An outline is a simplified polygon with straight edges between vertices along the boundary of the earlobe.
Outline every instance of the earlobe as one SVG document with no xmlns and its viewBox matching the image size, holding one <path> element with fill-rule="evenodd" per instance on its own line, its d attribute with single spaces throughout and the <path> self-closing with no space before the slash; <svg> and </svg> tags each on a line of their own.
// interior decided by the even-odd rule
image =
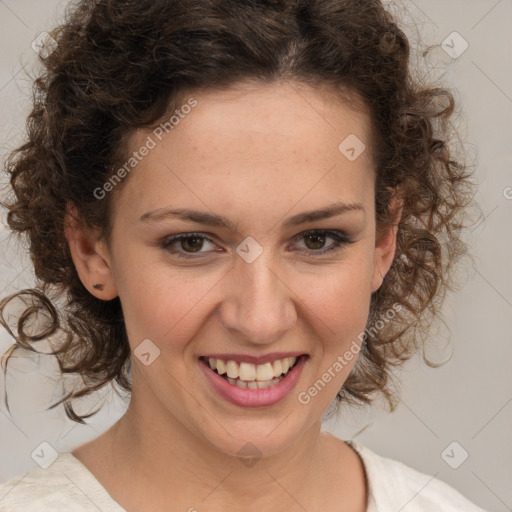
<svg viewBox="0 0 512 512">
<path fill-rule="evenodd" d="M 377 244 L 375 250 L 375 255 L 372 288 L 372 292 L 375 292 L 382 285 L 392 263 L 395 254 L 396 244 L 396 229 L 392 226 L 387 233 Z"/>
<path fill-rule="evenodd" d="M 395 193 L 391 202 L 390 209 L 392 213 L 392 220 L 385 232 L 380 235 L 376 241 L 374 265 L 372 285 L 372 292 L 378 290 L 384 281 L 385 277 L 391 266 L 396 252 L 396 244 L 398 229 L 398 225 L 402 216 L 403 206 L 403 202 L 399 196 Z"/>
<path fill-rule="evenodd" d="M 68 201 L 64 232 L 69 245 L 71 256 L 80 279 L 85 287 L 96 297 L 103 300 L 110 300 L 118 296 L 108 251 L 103 241 L 99 238 L 98 231 L 87 227 L 81 220 L 76 206 Z"/>
</svg>

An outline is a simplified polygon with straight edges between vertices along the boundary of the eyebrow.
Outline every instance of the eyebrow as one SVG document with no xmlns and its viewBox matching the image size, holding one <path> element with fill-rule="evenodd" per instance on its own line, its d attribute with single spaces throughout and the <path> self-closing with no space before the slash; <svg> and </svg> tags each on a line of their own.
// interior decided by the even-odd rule
<svg viewBox="0 0 512 512">
<path fill-rule="evenodd" d="M 237 228 L 228 218 L 202 211 L 188 209 L 184 208 L 174 209 L 164 209 L 162 208 L 145 212 L 139 219 L 139 221 L 146 222 L 156 222 L 170 218 L 178 218 L 184 221 L 193 222 L 216 227 L 222 227 L 234 232 Z M 284 222 L 283 226 L 287 228 L 318 220 L 326 219 L 352 211 L 364 211 L 364 206 L 360 203 L 350 203 L 336 202 L 322 209 L 307 211 L 293 216 L 289 218 Z"/>
</svg>

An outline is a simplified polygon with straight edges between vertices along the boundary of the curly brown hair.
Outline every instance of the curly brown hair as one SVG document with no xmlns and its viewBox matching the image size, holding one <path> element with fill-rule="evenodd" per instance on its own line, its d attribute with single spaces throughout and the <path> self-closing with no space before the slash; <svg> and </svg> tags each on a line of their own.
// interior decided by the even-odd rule
<svg viewBox="0 0 512 512">
<path fill-rule="evenodd" d="M 391 368 L 402 363 L 422 346 L 447 290 L 456 288 L 452 265 L 468 251 L 462 237 L 469 204 L 473 198 L 473 186 L 467 164 L 453 158 L 454 150 L 450 145 L 455 102 L 451 92 L 413 77 L 410 67 L 410 43 L 391 13 L 377 0 L 81 0 L 69 6 L 63 23 L 50 33 L 57 45 L 52 54 L 41 58 L 42 70 L 33 85 L 33 108 L 27 120 L 27 141 L 8 156 L 5 166 L 14 196 L 5 205 L 10 230 L 27 236 L 38 286 L 5 297 L 0 304 L 0 321 L 16 341 L 1 361 L 6 376 L 8 359 L 17 347 L 34 350 L 30 344 L 63 331 L 65 338 L 55 351 L 61 372 L 80 375 L 86 387 L 69 393 L 51 407 L 64 403 L 68 418 L 84 424 L 83 417 L 76 414 L 70 402 L 114 381 L 125 391 L 131 392 L 131 355 L 119 297 L 104 302 L 87 291 L 76 272 L 64 232 L 67 203 L 72 202 L 87 225 L 98 229 L 109 244 L 115 193 L 100 200 L 93 193 L 110 179 L 129 153 L 128 137 L 138 128 L 152 126 L 174 109 L 177 96 L 193 88 L 220 89 L 247 81 L 266 84 L 286 78 L 315 86 L 328 85 L 342 97 L 348 92 L 362 99 L 370 114 L 373 133 L 372 154 L 376 172 L 375 197 L 377 229 L 384 230 L 394 219 L 390 206 L 394 193 L 400 196 L 403 210 L 397 228 L 397 247 L 393 264 L 381 287 L 372 294 L 368 326 L 382 318 L 394 305 L 395 316 L 381 329 L 366 332 L 358 360 L 334 402 L 371 403 L 375 392 L 380 392 L 393 410 L 396 405 Z M 14 335 L 4 318 L 4 309 L 14 297 L 25 297 L 25 308 Z M 30 322 L 42 312 L 49 322 L 40 333 L 27 333 Z M 127 178 L 115 188 L 118 193 Z"/>
</svg>

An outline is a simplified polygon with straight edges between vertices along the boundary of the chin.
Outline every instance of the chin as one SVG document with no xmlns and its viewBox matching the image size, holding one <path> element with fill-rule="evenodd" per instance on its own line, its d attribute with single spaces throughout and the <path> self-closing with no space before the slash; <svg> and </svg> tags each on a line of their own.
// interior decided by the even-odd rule
<svg viewBox="0 0 512 512">
<path fill-rule="evenodd" d="M 293 412 L 284 420 L 278 416 L 274 419 L 245 419 L 234 422 L 229 420 L 215 429 L 217 436 L 213 437 L 211 429 L 205 439 L 217 450 L 231 456 L 241 458 L 255 458 L 268 457 L 279 454 L 293 446 L 307 431 L 310 426 L 303 423 L 299 424 L 295 422 L 300 417 L 298 412 Z M 304 420 L 304 415 L 300 418 Z"/>
</svg>

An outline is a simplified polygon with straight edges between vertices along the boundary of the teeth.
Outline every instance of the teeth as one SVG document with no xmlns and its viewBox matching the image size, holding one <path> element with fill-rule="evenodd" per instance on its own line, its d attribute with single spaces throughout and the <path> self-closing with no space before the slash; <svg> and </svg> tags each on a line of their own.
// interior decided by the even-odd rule
<svg viewBox="0 0 512 512">
<path fill-rule="evenodd" d="M 252 381 L 256 380 L 256 374 L 257 374 L 255 365 L 243 362 L 242 362 L 239 367 L 239 378 L 245 381 Z M 262 379 L 257 379 L 260 380 L 264 380 Z"/>
<path fill-rule="evenodd" d="M 258 381 L 265 381 L 270 380 L 274 377 L 273 372 L 272 364 L 269 362 L 262 365 L 258 365 L 256 368 L 256 376 Z"/>
<path fill-rule="evenodd" d="M 227 367 L 226 365 L 227 371 L 227 376 L 235 379 L 239 377 L 239 368 L 236 362 L 234 361 L 227 361 Z"/>
<path fill-rule="evenodd" d="M 275 379 L 275 382 L 274 380 L 262 381 L 264 382 L 257 381 L 258 389 L 262 389 L 271 387 L 279 382 L 279 379 Z"/>
<path fill-rule="evenodd" d="M 270 383 L 274 380 L 282 375 L 287 373 L 291 367 L 295 364 L 297 357 L 292 356 L 260 365 L 256 365 L 249 363 L 243 362 L 239 364 L 235 361 L 229 360 L 226 362 L 220 359 L 212 358 L 208 358 L 209 365 L 212 370 L 216 370 L 219 375 L 226 374 L 228 381 L 233 380 L 234 384 L 236 379 L 247 382 L 252 385 L 248 389 L 256 389 L 252 383 Z"/>
<path fill-rule="evenodd" d="M 216 366 L 215 364 L 218 373 L 219 375 L 223 375 L 226 371 L 226 367 L 224 362 L 222 360 L 218 359 L 213 359 L 213 361 L 216 361 Z M 209 361 L 210 366 L 212 369 L 216 369 L 213 367 L 211 362 L 212 360 L 210 357 Z"/>
<path fill-rule="evenodd" d="M 247 389 L 247 383 L 241 380 L 237 379 L 234 384 L 241 388 L 246 389 Z"/>
<path fill-rule="evenodd" d="M 281 360 L 275 360 L 273 364 L 273 373 L 274 377 L 278 377 L 279 376 L 283 373 Z"/>
<path fill-rule="evenodd" d="M 231 384 L 244 389 L 262 389 L 271 387 L 279 383 L 281 379 L 279 378 L 273 378 L 272 380 L 264 381 L 254 381 L 246 382 L 239 379 L 235 379 L 227 377 L 227 381 Z"/>
</svg>

